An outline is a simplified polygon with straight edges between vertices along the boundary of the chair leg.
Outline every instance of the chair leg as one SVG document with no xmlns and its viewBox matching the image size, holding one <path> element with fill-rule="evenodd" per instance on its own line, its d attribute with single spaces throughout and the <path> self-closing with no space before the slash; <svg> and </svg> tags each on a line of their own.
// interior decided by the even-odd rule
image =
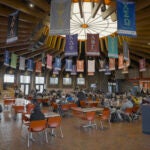
<svg viewBox="0 0 150 150">
<path fill-rule="evenodd" d="M 47 131 L 45 129 L 44 133 L 45 131 L 45 138 L 47 144 L 48 142 Z"/>
<path fill-rule="evenodd" d="M 101 129 L 103 130 L 104 129 L 102 121 L 100 119 Z"/>
<path fill-rule="evenodd" d="M 94 122 L 96 130 L 97 130 L 97 125 L 94 119 L 93 123 Z"/>
<path fill-rule="evenodd" d="M 109 118 L 108 121 L 110 127 L 111 129 L 111 123 Z"/>
<path fill-rule="evenodd" d="M 28 139 L 27 144 L 28 149 L 29 148 L 30 142 L 30 132 L 28 132 L 28 137 L 27 141 Z"/>
<path fill-rule="evenodd" d="M 60 125 L 60 128 L 61 138 L 63 138 L 63 135 L 62 130 Z"/>
</svg>

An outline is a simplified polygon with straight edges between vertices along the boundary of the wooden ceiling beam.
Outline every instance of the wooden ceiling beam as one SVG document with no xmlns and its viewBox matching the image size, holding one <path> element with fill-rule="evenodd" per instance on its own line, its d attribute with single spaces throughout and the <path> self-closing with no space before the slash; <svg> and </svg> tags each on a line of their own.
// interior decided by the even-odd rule
<svg viewBox="0 0 150 150">
<path fill-rule="evenodd" d="M 37 18 L 42 18 L 46 15 L 45 14 L 39 11 L 37 11 L 33 8 L 31 8 L 27 5 L 19 0 L 14 0 L 16 1 L 10 0 L 0 0 L 0 4 L 2 4 L 12 8 L 20 11 L 24 13 L 28 14 Z"/>
<path fill-rule="evenodd" d="M 148 0 L 140 1 L 142 0 L 137 0 L 136 3 L 136 11 L 140 11 L 150 5 L 150 1 Z"/>
<path fill-rule="evenodd" d="M 142 52 L 138 52 L 135 50 L 130 49 L 130 53 L 131 53 L 138 56 L 143 58 L 150 59 L 150 55 L 148 55 Z"/>
<path fill-rule="evenodd" d="M 42 0 L 43 1 L 39 0 L 29 0 L 29 1 L 41 9 L 46 12 L 50 12 L 50 6 L 47 2 Z"/>
<path fill-rule="evenodd" d="M 83 0 L 80 0 L 78 1 L 80 13 L 81 18 L 84 18 L 83 10 L 82 5 L 83 7 Z"/>
<path fill-rule="evenodd" d="M 104 4 L 104 0 L 101 0 L 97 3 L 96 3 L 92 11 L 91 16 L 93 19 L 95 17 L 99 9 L 102 4 L 103 2 Z"/>
<path fill-rule="evenodd" d="M 39 19 L 35 17 L 28 15 L 22 12 L 20 12 L 19 16 L 19 20 L 23 21 L 24 22 L 34 23 L 32 24 L 37 23 L 38 23 Z M 3 5 L 0 5 L 0 16 L 8 17 L 9 15 L 10 14 L 16 11 L 15 9 L 10 8 Z"/>
</svg>

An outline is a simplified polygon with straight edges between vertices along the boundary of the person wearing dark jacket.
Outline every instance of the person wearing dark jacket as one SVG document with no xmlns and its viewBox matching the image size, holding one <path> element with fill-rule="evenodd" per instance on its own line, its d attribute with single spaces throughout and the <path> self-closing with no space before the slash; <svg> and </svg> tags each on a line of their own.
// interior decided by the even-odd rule
<svg viewBox="0 0 150 150">
<path fill-rule="evenodd" d="M 34 109 L 32 113 L 31 112 L 30 121 L 40 120 L 44 120 L 45 118 L 44 114 L 42 113 L 39 105 L 37 104 Z"/>
</svg>

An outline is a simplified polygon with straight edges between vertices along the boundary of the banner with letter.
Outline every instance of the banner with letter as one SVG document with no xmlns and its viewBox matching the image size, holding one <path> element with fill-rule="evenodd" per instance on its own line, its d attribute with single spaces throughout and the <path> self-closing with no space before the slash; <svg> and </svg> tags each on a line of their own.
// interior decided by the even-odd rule
<svg viewBox="0 0 150 150">
<path fill-rule="evenodd" d="M 16 54 L 12 53 L 11 56 L 11 62 L 10 66 L 15 69 L 16 69 L 17 65 L 17 60 L 18 56 Z"/>
<path fill-rule="evenodd" d="M 21 57 L 22 56 L 20 56 L 19 60 L 20 58 L 19 63 L 19 70 L 25 70 L 25 57 Z"/>
<path fill-rule="evenodd" d="M 117 37 L 112 37 L 108 36 L 108 57 L 114 58 L 118 58 L 118 41 Z"/>
<path fill-rule="evenodd" d="M 118 30 L 117 28 L 118 31 L 117 31 L 119 35 L 130 36 L 131 36 L 135 37 L 136 35 L 136 23 L 135 19 L 136 21 L 135 16 L 135 2 L 130 2 L 121 0 L 117 0 L 117 26 Z"/>
<path fill-rule="evenodd" d="M 105 65 L 105 75 L 111 75 L 111 71 L 109 70 L 109 66 L 107 65 Z"/>
<path fill-rule="evenodd" d="M 123 69 L 124 67 L 124 60 L 123 56 L 124 58 L 123 54 L 120 54 L 118 58 L 118 69 Z"/>
<path fill-rule="evenodd" d="M 52 56 L 48 54 L 47 55 L 47 69 L 52 69 Z"/>
<path fill-rule="evenodd" d="M 88 60 L 88 72 L 95 72 L 95 60 Z"/>
<path fill-rule="evenodd" d="M 41 73 L 42 67 L 42 62 L 40 61 L 35 63 L 37 64 L 36 65 L 35 72 Z"/>
<path fill-rule="evenodd" d="M 87 37 L 86 48 L 86 55 L 89 56 L 100 56 L 99 43 L 99 34 L 91 34 L 87 33 Z"/>
<path fill-rule="evenodd" d="M 73 1 L 69 0 L 51 0 L 51 6 L 50 11 L 51 9 L 50 15 L 51 13 L 50 18 L 50 34 L 55 35 L 65 35 L 70 34 L 70 22 L 71 2 Z"/>
<path fill-rule="evenodd" d="M 4 64 L 5 66 L 9 66 L 10 58 L 10 52 L 7 50 L 5 50 L 4 57 Z"/>
<path fill-rule="evenodd" d="M 61 68 L 61 58 L 60 57 L 56 57 L 55 60 L 54 66 L 55 70 L 59 70 L 60 72 Z"/>
<path fill-rule="evenodd" d="M 34 63 L 33 65 L 33 59 L 28 59 L 27 62 L 27 70 L 29 71 L 33 71 L 33 67 Z"/>
<path fill-rule="evenodd" d="M 76 65 L 73 65 L 72 68 L 71 75 L 76 75 L 77 73 Z"/>
<path fill-rule="evenodd" d="M 76 34 L 74 35 L 66 35 L 66 39 L 65 52 L 65 56 L 78 56 L 78 35 Z"/>
<path fill-rule="evenodd" d="M 106 70 L 105 65 L 105 60 L 101 60 L 103 59 L 99 60 L 99 72 L 102 72 Z"/>
<path fill-rule="evenodd" d="M 84 60 L 77 60 L 77 72 L 84 72 Z"/>
<path fill-rule="evenodd" d="M 72 60 L 70 59 L 66 59 L 65 70 L 66 71 L 67 71 L 71 72 L 72 70 Z"/>
<path fill-rule="evenodd" d="M 109 58 L 109 70 L 115 70 L 115 58 Z"/>
<path fill-rule="evenodd" d="M 129 59 L 129 50 L 128 45 L 126 41 L 123 41 L 123 48 L 124 60 L 128 61 Z"/>
<path fill-rule="evenodd" d="M 15 41 L 18 40 L 18 29 L 19 15 L 19 11 L 17 11 L 13 13 L 8 16 L 8 25 L 7 38 L 6 43 L 10 43 Z"/>
<path fill-rule="evenodd" d="M 141 72 L 146 71 L 146 63 L 145 59 L 140 59 L 139 62 L 139 71 Z"/>
</svg>

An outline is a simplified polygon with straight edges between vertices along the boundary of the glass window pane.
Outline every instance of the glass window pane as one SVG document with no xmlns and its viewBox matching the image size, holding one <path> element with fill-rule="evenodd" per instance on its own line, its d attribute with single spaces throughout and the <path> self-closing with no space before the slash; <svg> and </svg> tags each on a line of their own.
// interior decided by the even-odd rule
<svg viewBox="0 0 150 150">
<path fill-rule="evenodd" d="M 20 77 L 20 83 L 30 83 L 30 76 L 26 76 L 22 75 Z"/>
<path fill-rule="evenodd" d="M 85 83 L 85 78 L 77 78 L 77 84 L 80 85 L 84 85 Z"/>
<path fill-rule="evenodd" d="M 71 85 L 72 83 L 72 79 L 70 78 L 63 78 L 63 84 L 66 85 Z"/>
<path fill-rule="evenodd" d="M 14 83 L 14 75 L 8 74 L 4 74 L 4 83 Z"/>
<path fill-rule="evenodd" d="M 28 95 L 29 93 L 29 85 L 25 85 L 25 95 Z"/>
<path fill-rule="evenodd" d="M 50 84 L 53 85 L 57 85 L 58 83 L 58 78 L 56 78 L 50 77 Z"/>
<path fill-rule="evenodd" d="M 35 83 L 38 84 L 44 84 L 44 77 L 35 77 Z"/>
</svg>

